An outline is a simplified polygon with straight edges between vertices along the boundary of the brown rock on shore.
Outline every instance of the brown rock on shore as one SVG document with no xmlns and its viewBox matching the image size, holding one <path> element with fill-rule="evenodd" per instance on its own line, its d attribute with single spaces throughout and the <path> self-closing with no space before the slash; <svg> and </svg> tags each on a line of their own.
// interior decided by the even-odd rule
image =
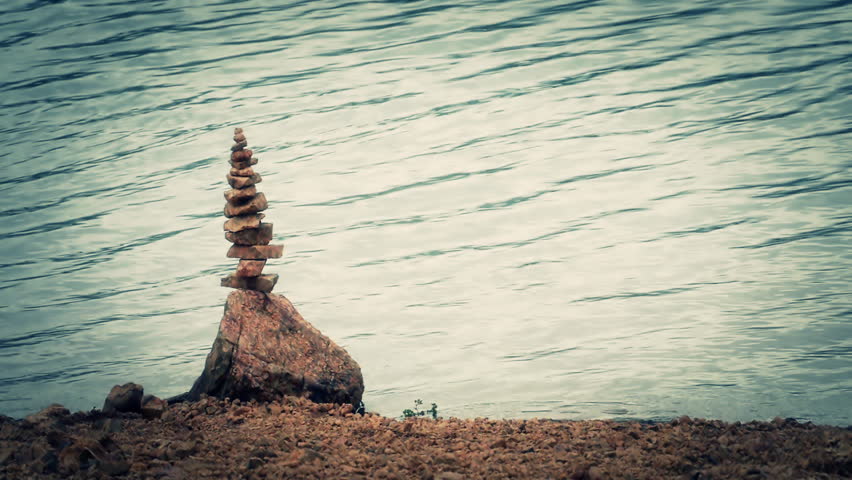
<svg viewBox="0 0 852 480">
<path fill-rule="evenodd" d="M 417 418 L 402 421 L 370 414 L 352 414 L 350 405 L 314 404 L 302 398 L 286 397 L 270 403 L 227 401 L 213 398 L 168 406 L 161 419 L 147 419 L 131 413 L 120 419 L 121 431 L 103 433 L 101 412 L 65 414 L 58 425 L 36 424 L 0 417 L 0 478 L 11 480 L 68 478 L 79 479 L 118 477 L 133 480 L 158 478 L 211 479 L 333 478 L 464 479 L 697 479 L 837 480 L 852 477 L 852 430 L 845 428 L 804 424 L 793 421 L 734 423 L 700 419 L 664 423 L 642 422 L 460 419 L 436 420 Z"/>
<path fill-rule="evenodd" d="M 360 403 L 364 387 L 360 367 L 345 351 L 304 320 L 292 304 L 285 297 L 247 290 L 236 290 L 229 294 L 219 331 L 201 375 L 190 390 L 188 399 L 196 399 L 205 394 L 222 398 L 226 397 L 245 399 L 273 400 L 284 395 L 303 395 L 315 402 L 350 404 L 356 406 Z"/>
<path fill-rule="evenodd" d="M 141 410 L 144 391 L 142 386 L 134 383 L 129 383 L 122 385 L 115 385 L 111 390 L 105 401 L 102 409 L 105 413 L 128 412 L 140 412 Z"/>
</svg>

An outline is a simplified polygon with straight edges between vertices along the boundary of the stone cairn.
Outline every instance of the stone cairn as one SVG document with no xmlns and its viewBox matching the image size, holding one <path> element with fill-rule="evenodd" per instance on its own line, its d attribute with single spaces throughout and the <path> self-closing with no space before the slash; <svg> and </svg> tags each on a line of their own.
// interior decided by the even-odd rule
<svg viewBox="0 0 852 480">
<path fill-rule="evenodd" d="M 267 209 L 268 204 L 264 194 L 257 192 L 256 186 L 262 179 L 252 168 L 258 161 L 247 148 L 247 140 L 241 128 L 236 128 L 233 139 L 235 143 L 231 148 L 230 164 L 232 168 L 226 178 L 232 189 L 225 192 L 224 196 L 227 202 L 224 209 L 224 215 L 229 219 L 224 223 L 225 238 L 233 244 L 227 252 L 227 258 L 240 258 L 236 271 L 221 280 L 221 285 L 226 287 L 267 292 L 271 292 L 278 279 L 278 274 L 261 274 L 268 258 L 281 258 L 283 251 L 283 245 L 268 245 L 272 239 L 273 224 L 260 222 L 266 216 L 261 212 Z"/>
</svg>

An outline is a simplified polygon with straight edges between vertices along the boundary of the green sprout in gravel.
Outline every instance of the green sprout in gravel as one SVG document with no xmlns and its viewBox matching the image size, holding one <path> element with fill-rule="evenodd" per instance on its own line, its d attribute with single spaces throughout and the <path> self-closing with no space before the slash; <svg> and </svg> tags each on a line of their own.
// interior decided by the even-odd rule
<svg viewBox="0 0 852 480">
<path fill-rule="evenodd" d="M 404 418 L 420 417 L 428 415 L 432 417 L 432 419 L 437 420 L 438 416 L 438 408 L 436 403 L 432 403 L 430 408 L 426 410 L 422 410 L 423 401 L 420 399 L 416 399 L 414 402 L 414 409 L 407 409 L 403 410 L 402 414 Z"/>
</svg>

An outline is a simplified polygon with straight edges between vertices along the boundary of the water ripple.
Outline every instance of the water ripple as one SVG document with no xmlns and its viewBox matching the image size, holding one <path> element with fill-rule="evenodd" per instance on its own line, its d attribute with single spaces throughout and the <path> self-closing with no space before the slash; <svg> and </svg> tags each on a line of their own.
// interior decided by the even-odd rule
<svg viewBox="0 0 852 480">
<path fill-rule="evenodd" d="M 665 418 L 682 414 L 738 420 L 787 416 L 840 425 L 852 422 L 845 400 L 851 388 L 850 311 L 852 192 L 849 94 L 852 82 L 849 0 L 765 2 L 708 0 L 695 5 L 649 2 L 474 0 L 467 2 L 326 1 L 165 3 L 9 0 L 1 6 L 0 55 L 8 66 L 0 82 L 0 141 L 4 146 L 0 311 L 0 414 L 25 415 L 43 398 L 86 409 L 120 379 L 139 381 L 159 396 L 181 393 L 200 370 L 220 316 L 225 293 L 216 279 L 230 269 L 220 216 L 231 128 L 242 125 L 257 153 L 276 234 L 292 254 L 266 268 L 282 275 L 278 288 L 330 337 L 344 340 L 368 378 L 366 402 L 370 408 L 393 416 L 417 397 L 437 402 L 448 415 Z"/>
</svg>

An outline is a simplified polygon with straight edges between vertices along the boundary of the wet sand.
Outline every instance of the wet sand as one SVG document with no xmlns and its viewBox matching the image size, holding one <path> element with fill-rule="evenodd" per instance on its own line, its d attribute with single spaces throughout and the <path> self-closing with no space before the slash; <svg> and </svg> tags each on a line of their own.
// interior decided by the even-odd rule
<svg viewBox="0 0 852 480">
<path fill-rule="evenodd" d="M 106 415 L 99 411 L 70 413 L 58 406 L 22 420 L 0 417 L 0 479 L 76 478 L 181 479 L 347 478 L 485 479 L 505 478 L 580 479 L 658 479 L 662 478 L 695 479 L 835 479 L 852 477 L 852 429 L 808 424 L 779 419 L 771 422 L 732 423 L 684 418 L 665 423 L 638 422 L 411 418 L 404 420 L 369 414 L 353 414 L 349 406 L 314 404 L 302 398 L 288 397 L 276 403 L 239 403 L 210 398 L 168 406 L 161 418 L 146 418 L 138 414 Z"/>
</svg>

